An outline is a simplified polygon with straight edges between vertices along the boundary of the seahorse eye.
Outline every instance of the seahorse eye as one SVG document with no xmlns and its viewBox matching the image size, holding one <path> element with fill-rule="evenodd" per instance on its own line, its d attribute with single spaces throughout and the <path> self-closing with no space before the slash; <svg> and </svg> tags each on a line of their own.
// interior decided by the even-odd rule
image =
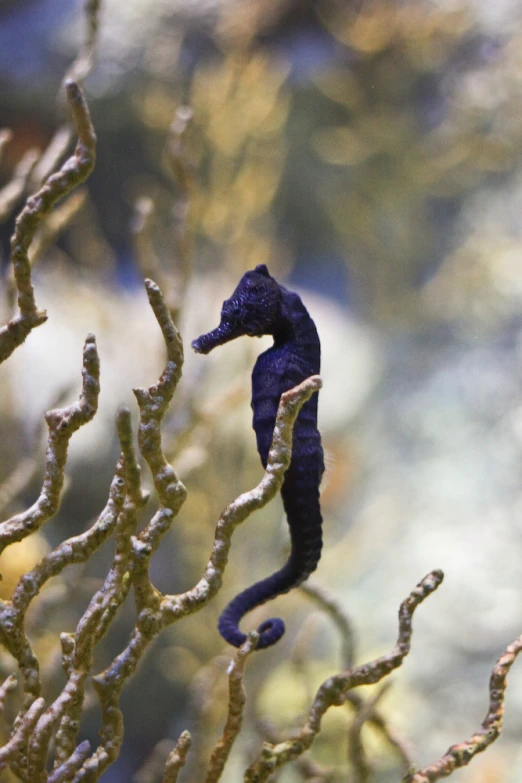
<svg viewBox="0 0 522 783">
<path fill-rule="evenodd" d="M 235 319 L 239 319 L 241 316 L 243 311 L 240 303 L 234 302 L 230 302 L 230 300 L 224 300 L 221 314 L 222 318 Z"/>
</svg>

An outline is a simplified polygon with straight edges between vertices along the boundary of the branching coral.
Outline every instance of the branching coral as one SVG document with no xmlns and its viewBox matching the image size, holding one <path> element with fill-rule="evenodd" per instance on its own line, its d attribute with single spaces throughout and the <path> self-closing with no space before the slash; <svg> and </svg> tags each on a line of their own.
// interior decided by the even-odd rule
<svg viewBox="0 0 522 783">
<path fill-rule="evenodd" d="M 216 783 L 220 778 L 233 745 L 241 728 L 246 697 L 245 689 L 243 684 L 244 672 L 248 656 L 255 650 L 260 635 L 255 631 L 250 633 L 247 640 L 238 651 L 228 670 L 229 680 L 229 700 L 227 721 L 222 734 L 211 755 L 208 767 L 205 783 Z"/>
<path fill-rule="evenodd" d="M 163 779 L 163 783 L 177 783 L 179 773 L 185 764 L 187 755 L 191 744 L 191 737 L 188 731 L 184 731 L 179 738 L 173 751 L 169 755 L 165 767 L 165 773 Z"/>
<path fill-rule="evenodd" d="M 73 156 L 68 159 L 57 173 L 50 175 L 38 192 L 29 198 L 24 208 L 18 217 L 11 243 L 11 259 L 18 295 L 19 314 L 11 319 L 4 327 L 0 328 L 0 363 L 6 360 L 18 346 L 22 344 L 33 329 L 44 323 L 47 317 L 45 311 L 37 308 L 31 277 L 31 267 L 29 257 L 29 249 L 37 230 L 43 219 L 60 199 L 88 177 L 94 167 L 96 138 L 82 91 L 74 81 L 68 81 L 66 85 L 67 95 L 78 134 L 78 142 Z"/>
<path fill-rule="evenodd" d="M 121 695 L 154 642 L 168 627 L 205 608 L 220 592 L 235 528 L 277 495 L 290 461 L 294 423 L 302 405 L 321 387 L 321 379 L 315 375 L 281 397 L 267 468 L 259 484 L 230 502 L 217 522 L 211 551 L 201 577 L 191 588 L 179 594 L 162 593 L 152 582 L 151 561 L 186 501 L 187 490 L 167 458 L 162 428 L 183 370 L 183 345 L 172 316 L 180 311 L 181 297 L 168 272 L 155 258 L 149 230 L 153 202 L 141 201 L 135 226 L 136 241 L 147 273 L 160 272 L 160 286 L 148 278 L 145 284 L 150 305 L 162 334 L 168 358 L 159 379 L 148 387 L 134 389 L 139 413 L 136 454 L 129 408 L 121 407 L 115 420 L 120 452 L 103 510 L 83 533 L 66 538 L 21 576 L 10 597 L 0 602 L 0 643 L 19 668 L 0 685 L 0 713 L 9 713 L 19 684 L 23 694 L 9 736 L 0 751 L 0 773 L 8 769 L 22 783 L 96 783 L 120 754 L 125 726 Z M 400 754 L 405 767 L 410 755 L 390 725 L 379 702 L 383 688 L 365 700 L 353 689 L 381 682 L 403 663 L 410 651 L 413 613 L 442 582 L 442 571 L 434 571 L 423 579 L 400 606 L 398 642 L 386 655 L 356 666 L 351 622 L 340 603 L 317 584 L 301 588 L 334 622 L 342 641 L 342 671 L 327 678 L 318 689 L 301 724 L 284 740 L 271 728 L 262 748 L 252 749 L 244 770 L 244 783 L 266 782 L 293 763 L 306 780 L 335 780 L 334 766 L 325 767 L 308 754 L 322 729 L 324 717 L 331 707 L 349 704 L 357 710 L 346 735 L 350 761 L 357 780 L 371 779 L 371 764 L 363 742 L 362 726 L 371 723 Z M 81 88 L 69 79 L 66 90 L 79 138 L 74 155 L 53 175 L 47 171 L 59 159 L 68 134 L 59 135 L 38 163 L 27 156 L 20 165 L 11 187 L 0 196 L 6 214 L 26 189 L 31 177 L 48 177 L 35 195 L 29 198 L 17 221 L 12 243 L 12 261 L 19 311 L 0 331 L 0 362 L 4 362 L 47 317 L 37 306 L 31 276 L 31 262 L 39 242 L 51 241 L 57 229 L 81 205 L 82 193 L 61 205 L 54 214 L 55 222 L 42 223 L 55 204 L 88 176 L 95 162 L 95 135 Z M 94 335 L 88 335 L 84 345 L 82 390 L 76 402 L 47 412 L 48 439 L 43 482 L 36 501 L 28 508 L 0 523 L 0 552 L 36 533 L 57 513 L 62 499 L 70 439 L 96 415 L 100 390 L 100 363 Z M 111 538 L 115 548 L 104 576 L 72 631 L 60 633 L 64 682 L 49 696 L 27 618 L 50 581 L 72 566 L 87 562 Z M 405 783 L 427 783 L 450 775 L 488 747 L 500 735 L 508 671 L 522 648 L 521 636 L 498 659 L 491 676 L 489 712 L 481 727 L 469 740 L 451 747 L 437 762 L 405 776 Z M 228 759 L 238 748 L 246 708 L 245 669 L 259 639 L 253 631 L 228 666 L 229 689 L 225 723 L 198 779 L 213 783 L 222 779 Z M 186 223 L 193 182 L 184 142 L 191 110 L 182 107 L 177 113 L 166 155 L 180 194 L 174 206 L 179 223 L 180 289 L 185 289 L 187 244 Z M 97 669 L 96 651 L 132 595 L 134 602 L 133 625 L 128 638 L 103 672 Z M 190 759 L 191 733 L 183 730 L 173 748 L 149 779 L 176 783 Z M 35 459 L 26 459 L 0 485 L 0 510 L 5 510 L 35 472 Z M 70 72 L 78 79 L 90 70 L 98 22 L 99 0 L 87 2 L 90 34 L 83 50 Z M 82 736 L 81 722 L 93 685 L 101 710 L 100 741 L 95 749 Z M 143 526 L 139 524 L 150 495 L 142 488 L 140 458 L 151 473 L 157 506 Z M 269 114 L 276 129 L 286 108 L 276 102 L 281 80 L 275 77 Z M 242 214 L 245 224 L 266 208 L 266 197 L 257 196 Z M 222 232 L 225 222 L 206 216 L 208 233 Z M 257 133 L 257 119 L 253 117 L 240 139 Z M 214 116 L 208 115 L 207 134 L 217 132 Z M 9 136 L 0 136 L 0 148 Z"/>
</svg>

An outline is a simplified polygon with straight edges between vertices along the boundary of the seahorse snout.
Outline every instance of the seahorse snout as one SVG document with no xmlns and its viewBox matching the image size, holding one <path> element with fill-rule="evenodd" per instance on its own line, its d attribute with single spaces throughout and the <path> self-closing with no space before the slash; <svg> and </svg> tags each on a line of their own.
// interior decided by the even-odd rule
<svg viewBox="0 0 522 783">
<path fill-rule="evenodd" d="M 244 330 L 229 322 L 222 321 L 217 328 L 206 334 L 202 335 L 191 343 L 193 349 L 197 352 L 203 354 L 208 354 L 214 348 L 238 337 L 244 334 Z"/>
</svg>

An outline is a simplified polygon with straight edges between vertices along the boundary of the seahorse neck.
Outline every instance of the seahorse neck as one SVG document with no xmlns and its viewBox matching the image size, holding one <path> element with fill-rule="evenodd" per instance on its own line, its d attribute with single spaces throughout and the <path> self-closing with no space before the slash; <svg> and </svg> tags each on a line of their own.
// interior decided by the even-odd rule
<svg viewBox="0 0 522 783">
<path fill-rule="evenodd" d="M 273 333 L 275 345 L 284 345 L 309 352 L 315 344 L 320 351 L 320 344 L 315 325 L 308 312 L 302 303 L 298 295 L 283 289 L 281 313 Z"/>
</svg>

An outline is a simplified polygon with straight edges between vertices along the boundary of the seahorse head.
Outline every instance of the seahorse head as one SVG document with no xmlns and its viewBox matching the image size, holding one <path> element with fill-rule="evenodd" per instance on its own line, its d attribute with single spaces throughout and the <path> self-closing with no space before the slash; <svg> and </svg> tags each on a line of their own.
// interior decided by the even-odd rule
<svg viewBox="0 0 522 783">
<path fill-rule="evenodd" d="M 282 290 L 276 281 L 270 276 L 267 267 L 263 264 L 244 274 L 230 298 L 223 303 L 220 323 L 217 328 L 193 341 L 192 346 L 196 352 L 206 354 L 215 347 L 243 335 L 254 336 L 260 336 L 268 334 L 274 334 L 281 318 Z"/>
</svg>

